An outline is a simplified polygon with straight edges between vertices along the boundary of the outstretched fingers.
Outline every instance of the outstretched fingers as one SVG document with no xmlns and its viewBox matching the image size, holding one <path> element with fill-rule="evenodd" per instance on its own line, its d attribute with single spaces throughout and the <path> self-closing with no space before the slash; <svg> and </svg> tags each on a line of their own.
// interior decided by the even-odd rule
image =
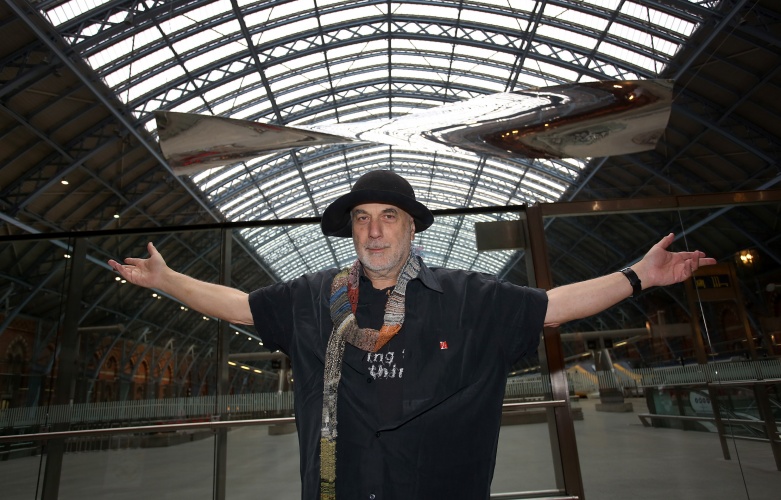
<svg viewBox="0 0 781 500">
<path fill-rule="evenodd" d="M 657 242 L 635 268 L 636 272 L 640 272 L 644 283 L 648 286 L 664 286 L 681 282 L 691 277 L 700 267 L 717 263 L 715 259 L 707 258 L 704 252 L 698 250 L 692 251 L 674 252 L 669 249 L 675 239 L 674 233 L 670 233 Z"/>
<path fill-rule="evenodd" d="M 132 276 L 132 266 L 124 265 L 114 260 L 109 260 L 108 264 L 121 276 L 132 283 L 131 274 Z"/>
<path fill-rule="evenodd" d="M 683 253 L 682 255 L 684 259 L 678 276 L 676 276 L 676 281 L 680 282 L 693 276 L 698 269 L 705 266 L 716 264 L 716 259 L 706 257 L 704 252 L 698 250 L 696 251 Z"/>
<path fill-rule="evenodd" d="M 121 274 L 123 274 L 124 269 L 122 264 L 116 261 L 117 260 L 110 259 L 108 262 L 109 266 L 115 271 Z"/>
<path fill-rule="evenodd" d="M 696 259 L 696 267 L 693 269 L 696 270 L 702 267 L 716 264 L 717 262 L 715 258 L 706 257 L 704 252 L 698 252 L 698 255 Z"/>
<path fill-rule="evenodd" d="M 125 266 L 132 266 L 136 267 L 142 264 L 146 259 L 137 258 L 133 257 L 128 257 L 130 258 L 125 258 L 124 261 Z"/>
<path fill-rule="evenodd" d="M 146 258 L 129 257 L 124 259 L 124 264 L 112 259 L 108 261 L 109 265 L 126 280 L 134 284 L 147 287 L 153 287 L 157 284 L 162 273 L 165 267 L 165 263 L 161 255 L 150 241 L 147 246 L 150 256 Z"/>
</svg>

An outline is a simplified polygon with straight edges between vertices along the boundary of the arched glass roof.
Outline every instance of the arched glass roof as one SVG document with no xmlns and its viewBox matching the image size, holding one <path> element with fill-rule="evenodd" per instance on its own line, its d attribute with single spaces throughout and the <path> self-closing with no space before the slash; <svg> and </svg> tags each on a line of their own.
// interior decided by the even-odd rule
<svg viewBox="0 0 781 500">
<path fill-rule="evenodd" d="M 217 115 L 294 126 L 397 117 L 414 111 L 490 93 L 593 80 L 658 78 L 716 1 L 538 0 L 436 0 L 418 1 L 338 0 L 250 1 L 126 1 L 69 0 L 38 3 L 49 20 L 132 112 L 139 125 L 156 134 L 152 112 L 159 109 Z M 540 160 L 523 159 L 499 160 L 466 153 L 426 153 L 376 145 L 358 144 L 301 149 L 262 156 L 254 160 L 208 170 L 192 176 L 192 180 L 229 221 L 239 221 L 318 216 L 365 171 L 390 167 L 412 182 L 419 200 L 432 209 L 515 205 L 557 201 L 578 178 L 588 159 Z M 350 240 L 326 239 L 311 225 L 245 230 L 244 235 L 281 280 L 326 267 L 344 266 L 354 257 Z M 438 218 L 434 226 L 415 238 L 429 264 L 497 272 L 506 264 L 509 253 L 476 253 L 473 223 L 500 216 L 472 215 Z"/>
</svg>

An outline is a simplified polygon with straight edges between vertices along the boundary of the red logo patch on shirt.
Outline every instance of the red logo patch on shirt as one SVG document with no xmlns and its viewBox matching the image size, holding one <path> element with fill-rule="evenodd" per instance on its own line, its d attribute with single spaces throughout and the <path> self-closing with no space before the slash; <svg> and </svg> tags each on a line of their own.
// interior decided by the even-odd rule
<svg viewBox="0 0 781 500">
<path fill-rule="evenodd" d="M 443 349 L 448 349 L 448 346 L 446 341 L 440 341 L 440 349 L 445 350 Z"/>
</svg>

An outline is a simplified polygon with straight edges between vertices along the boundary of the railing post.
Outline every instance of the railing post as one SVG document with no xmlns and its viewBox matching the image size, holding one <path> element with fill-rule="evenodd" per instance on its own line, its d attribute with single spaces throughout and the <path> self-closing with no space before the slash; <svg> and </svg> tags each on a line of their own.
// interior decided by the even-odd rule
<svg viewBox="0 0 781 500">
<path fill-rule="evenodd" d="M 217 408 L 217 414 L 226 419 L 226 400 L 229 390 L 229 378 L 228 361 L 230 337 L 228 328 L 229 324 L 221 319 L 218 323 L 217 344 L 217 377 L 215 400 Z M 225 500 L 226 494 L 227 448 L 228 431 L 226 427 L 221 427 L 216 430 L 215 437 L 214 470 L 213 486 L 213 500 Z M 222 238 L 220 276 L 220 283 L 230 287 L 231 277 L 232 243 L 232 233 L 229 229 L 221 232 Z"/>
<path fill-rule="evenodd" d="M 731 458 L 728 445 L 723 421 L 722 421 L 720 409 L 718 402 L 718 393 L 714 388 L 712 383 L 707 383 L 706 385 L 712 409 L 722 451 L 725 460 L 730 460 Z"/>
<path fill-rule="evenodd" d="M 781 439 L 769 402 L 769 398 L 767 388 L 764 382 L 759 381 L 753 384 L 754 392 L 761 418 L 763 419 L 766 431 L 770 444 L 777 470 L 781 472 Z"/>
<path fill-rule="evenodd" d="M 539 357 L 542 370 L 549 374 L 551 386 L 551 399 L 556 400 L 565 400 L 567 404 L 547 409 L 549 433 L 557 487 L 564 490 L 567 495 L 575 496 L 581 500 L 585 499 L 574 428 L 569 402 L 569 394 L 561 338 L 558 328 L 545 327 Z M 525 228 L 528 232 L 527 243 L 527 266 L 530 285 L 548 290 L 553 287 L 548 258 L 547 246 L 545 241 L 542 211 L 539 205 L 527 207 Z"/>
</svg>

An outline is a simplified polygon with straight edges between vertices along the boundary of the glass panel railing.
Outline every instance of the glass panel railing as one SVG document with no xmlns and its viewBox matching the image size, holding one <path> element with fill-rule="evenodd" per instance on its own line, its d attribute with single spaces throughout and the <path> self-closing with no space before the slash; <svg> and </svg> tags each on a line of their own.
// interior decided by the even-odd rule
<svg viewBox="0 0 781 500">
<path fill-rule="evenodd" d="M 3 485 L 3 497 L 12 500 L 20 500 L 34 498 L 39 498 L 40 482 L 39 472 L 45 465 L 45 457 L 41 457 L 41 448 L 44 444 L 39 441 L 26 441 L 21 441 L 0 443 L 0 481 Z M 7 436 L 19 431 L 26 432 L 30 429 L 22 429 L 4 428 L 2 436 Z"/>
<path fill-rule="evenodd" d="M 106 498 L 127 499 L 143 497 L 158 498 L 178 498 L 207 499 L 212 498 L 214 467 L 214 432 L 209 429 L 187 431 L 137 432 L 130 434 L 113 434 L 109 437 L 82 437 L 67 439 L 63 460 L 58 499 L 73 500 L 87 498 Z"/>
<path fill-rule="evenodd" d="M 584 418 L 575 424 L 585 495 L 592 498 L 611 497 L 616 490 L 627 496 L 646 496 L 650 484 L 658 498 L 683 497 L 691 477 L 709 477 L 708 482 L 697 487 L 697 496 L 764 498 L 777 486 L 754 467 L 776 470 L 781 461 L 781 449 L 769 429 L 778 427 L 779 418 L 774 414 L 777 382 L 781 377 L 776 321 L 777 309 L 772 306 L 773 272 L 762 274 L 756 264 L 764 256 L 762 247 L 752 249 L 753 268 L 743 268 L 737 255 L 715 255 L 719 266 L 703 270 L 685 284 L 647 290 L 594 317 L 564 325 L 560 328 L 570 390 L 579 397 Z M 645 209 L 636 213 L 558 217 L 547 221 L 546 232 L 553 274 L 562 284 L 596 277 L 636 263 L 654 242 L 671 231 L 676 235 L 671 251 L 700 250 L 710 253 L 708 237 L 717 237 L 726 223 L 722 210 L 656 211 Z M 635 242 L 647 234 L 648 248 L 627 248 L 622 242 L 629 235 Z M 756 386 L 767 386 L 767 396 L 757 397 Z M 759 399 L 770 409 L 761 413 Z M 769 421 L 761 418 L 759 414 L 771 414 Z"/>
<path fill-rule="evenodd" d="M 268 425 L 233 428 L 228 435 L 226 498 L 272 498 L 282 500 L 299 500 L 301 496 L 301 484 L 299 460 L 299 445 L 294 422 L 287 422 Z"/>
</svg>

